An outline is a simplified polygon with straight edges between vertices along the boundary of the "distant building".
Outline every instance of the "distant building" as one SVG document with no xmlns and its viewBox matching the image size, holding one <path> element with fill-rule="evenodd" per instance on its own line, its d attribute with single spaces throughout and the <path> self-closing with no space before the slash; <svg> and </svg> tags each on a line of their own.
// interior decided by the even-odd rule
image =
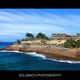
<svg viewBox="0 0 80 80">
<path fill-rule="evenodd" d="M 56 33 L 58 34 L 52 34 L 53 39 L 61 40 L 65 40 L 70 39 L 79 40 L 80 39 L 80 35 L 70 35 L 66 34 L 62 33 L 64 34 Z"/>
<path fill-rule="evenodd" d="M 57 33 L 58 34 L 52 34 L 53 39 L 58 39 L 56 40 L 60 39 L 58 40 L 64 40 L 71 37 L 70 35 Z"/>
</svg>

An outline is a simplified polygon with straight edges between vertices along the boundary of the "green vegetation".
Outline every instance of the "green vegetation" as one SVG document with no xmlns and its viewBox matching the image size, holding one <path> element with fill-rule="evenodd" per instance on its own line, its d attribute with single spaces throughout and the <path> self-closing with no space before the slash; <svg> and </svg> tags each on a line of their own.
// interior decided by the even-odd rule
<svg viewBox="0 0 80 80">
<path fill-rule="evenodd" d="M 41 33 L 38 33 L 36 36 L 36 38 L 43 39 L 48 39 L 48 38 L 45 34 Z"/>
<path fill-rule="evenodd" d="M 66 42 L 64 44 L 65 47 L 68 48 L 80 48 L 80 40 L 76 40 L 70 39 L 71 40 L 66 40 Z"/>
<path fill-rule="evenodd" d="M 80 33 L 75 34 L 78 36 L 80 36 Z"/>
<path fill-rule="evenodd" d="M 26 33 L 27 40 L 28 39 L 33 39 L 34 37 L 35 36 L 31 33 Z"/>
<path fill-rule="evenodd" d="M 19 46 L 21 42 L 21 41 L 18 39 L 17 42 Z"/>
<path fill-rule="evenodd" d="M 41 33 L 39 33 L 35 36 L 31 33 L 26 33 L 25 37 L 26 35 L 26 38 L 21 40 L 21 41 L 18 39 L 17 42 L 19 45 L 22 40 L 23 41 L 33 40 L 40 39 L 42 44 L 46 45 L 44 44 L 46 44 L 46 40 L 52 40 L 54 38 L 48 38 L 45 34 Z M 66 40 L 66 42 L 62 44 L 57 44 L 60 46 L 68 48 L 80 48 L 80 40 L 76 40 L 76 38 L 74 41 L 74 37 L 73 39 L 70 39 Z M 76 37 L 80 36 L 80 33 L 75 34 L 78 35 Z M 60 41 L 58 42 L 61 42 L 61 39 L 59 38 Z M 31 44 L 26 44 L 29 45 Z M 62 37 L 64 37 L 63 35 Z"/>
<path fill-rule="evenodd" d="M 80 40 L 77 40 L 76 43 L 76 47 L 79 48 L 80 48 Z"/>
<path fill-rule="evenodd" d="M 36 39 L 42 39 L 49 40 L 49 39 L 45 34 L 41 33 L 39 33 L 35 36 L 31 33 L 26 33 L 25 37 L 26 35 L 26 38 L 25 39 L 21 39 L 21 41 L 24 41 Z"/>
</svg>

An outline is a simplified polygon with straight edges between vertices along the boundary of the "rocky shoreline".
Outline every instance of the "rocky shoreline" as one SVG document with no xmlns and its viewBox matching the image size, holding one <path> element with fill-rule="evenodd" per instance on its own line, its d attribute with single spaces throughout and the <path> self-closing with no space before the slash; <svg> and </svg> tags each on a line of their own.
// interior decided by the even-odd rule
<svg viewBox="0 0 80 80">
<path fill-rule="evenodd" d="M 38 53 L 43 54 L 47 57 L 51 58 L 55 59 L 53 58 L 58 59 L 68 60 L 75 61 L 80 61 L 80 57 L 78 57 L 74 54 L 80 49 L 74 49 L 64 50 L 57 48 L 53 48 L 39 47 L 25 47 L 18 45 L 11 45 L 13 46 L 9 46 L 5 48 L 1 49 L 0 50 L 14 51 L 28 52 L 34 52 Z"/>
</svg>

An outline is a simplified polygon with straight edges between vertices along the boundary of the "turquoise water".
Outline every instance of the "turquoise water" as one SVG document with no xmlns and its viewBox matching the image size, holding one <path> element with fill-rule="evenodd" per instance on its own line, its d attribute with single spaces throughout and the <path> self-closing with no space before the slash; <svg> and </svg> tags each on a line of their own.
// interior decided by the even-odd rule
<svg viewBox="0 0 80 80">
<path fill-rule="evenodd" d="M 33 55 L 29 55 L 31 54 L 27 52 L 26 53 L 16 52 L 10 52 L 4 51 L 0 51 L 0 70 L 80 70 L 80 63 L 72 63 L 62 62 L 56 61 L 45 59 L 41 57 Z M 2 46 L 1 44 L 2 47 L 7 45 L 11 45 L 12 44 L 7 44 L 6 42 L 6 44 Z"/>
</svg>

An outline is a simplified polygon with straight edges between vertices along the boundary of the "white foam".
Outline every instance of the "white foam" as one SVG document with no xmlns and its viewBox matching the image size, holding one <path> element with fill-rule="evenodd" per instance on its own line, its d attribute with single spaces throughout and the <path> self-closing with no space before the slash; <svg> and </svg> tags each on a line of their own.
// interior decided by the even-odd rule
<svg viewBox="0 0 80 80">
<path fill-rule="evenodd" d="M 26 54 L 32 55 L 35 56 L 40 57 L 44 59 L 46 59 L 45 55 L 36 53 L 37 52 L 27 52 Z"/>
<path fill-rule="evenodd" d="M 1 50 L 0 52 L 8 52 L 5 50 Z"/>
<path fill-rule="evenodd" d="M 0 51 L 1 52 L 14 52 L 18 53 L 22 53 L 24 52 L 15 51 L 11 51 L 4 50 Z"/>
<path fill-rule="evenodd" d="M 37 54 L 36 52 L 25 52 L 15 51 L 11 51 L 4 50 L 0 51 L 1 52 L 11 52 L 22 53 L 34 56 L 40 57 L 44 59 L 46 59 L 45 55 L 41 54 Z"/>
<path fill-rule="evenodd" d="M 73 64 L 71 63 L 77 64 L 75 63 L 80 63 L 80 61 L 73 61 L 67 60 L 63 60 L 51 59 L 48 58 L 47 60 L 57 61 L 58 62 L 63 62 L 70 63 Z"/>
<path fill-rule="evenodd" d="M 56 59 L 46 58 L 46 56 L 42 54 L 39 54 L 35 52 L 25 52 L 15 51 L 11 51 L 4 50 L 0 51 L 1 52 L 11 52 L 22 53 L 34 56 L 40 57 L 44 59 L 50 60 L 58 62 L 64 62 L 73 64 L 74 62 L 74 64 L 79 63 L 80 63 L 80 61 L 73 61 L 67 60 L 63 60 L 59 59 L 61 60 Z"/>
</svg>

